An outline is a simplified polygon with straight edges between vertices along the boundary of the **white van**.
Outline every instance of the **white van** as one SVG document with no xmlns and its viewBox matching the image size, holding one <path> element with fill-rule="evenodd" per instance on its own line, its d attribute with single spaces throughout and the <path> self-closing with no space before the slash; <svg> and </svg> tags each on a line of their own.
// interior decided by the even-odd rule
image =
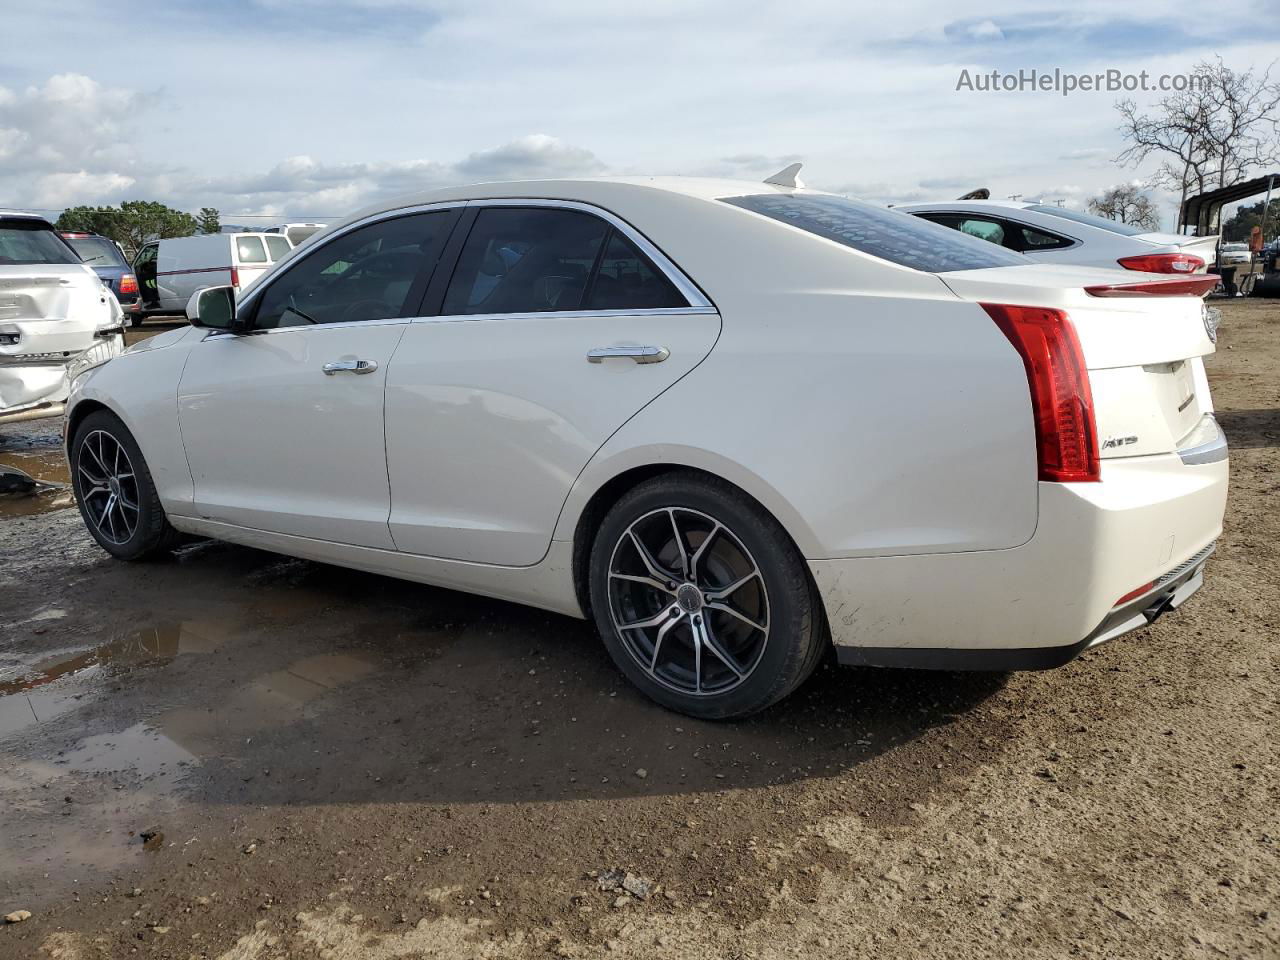
<svg viewBox="0 0 1280 960">
<path fill-rule="evenodd" d="M 232 285 L 238 293 L 246 289 L 276 262 L 286 256 L 292 247 L 287 237 L 279 234 L 259 233 L 223 233 L 164 239 L 143 245 L 134 261 L 134 271 L 139 285 L 141 306 L 136 323 L 146 314 L 159 313 L 181 314 L 194 291 L 204 287 Z"/>
</svg>

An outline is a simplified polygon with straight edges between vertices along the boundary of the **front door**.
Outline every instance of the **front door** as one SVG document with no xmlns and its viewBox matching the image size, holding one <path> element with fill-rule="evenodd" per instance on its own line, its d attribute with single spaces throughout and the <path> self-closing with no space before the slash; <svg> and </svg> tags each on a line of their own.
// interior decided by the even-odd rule
<svg viewBox="0 0 1280 960">
<path fill-rule="evenodd" d="M 418 303 L 457 213 L 447 210 L 385 219 L 335 236 L 302 258 L 248 299 L 237 313 L 249 328 L 244 334 L 211 333 L 191 351 L 178 391 L 179 419 L 194 483 L 196 515 L 245 527 L 359 546 L 393 548 L 387 522 L 390 502 L 383 431 L 384 386 L 391 358 Z"/>
<path fill-rule="evenodd" d="M 408 327 L 394 357 L 387 382 L 386 429 L 392 504 L 390 527 L 398 549 L 414 554 L 491 564 L 532 565 L 546 554 L 560 510 L 576 477 L 602 444 L 640 409 L 705 358 L 721 330 L 716 310 L 643 238 L 595 213 L 553 205 L 473 205 L 474 220 L 451 275 L 436 278 L 426 313 L 440 297 L 438 315 L 419 318 Z"/>
</svg>

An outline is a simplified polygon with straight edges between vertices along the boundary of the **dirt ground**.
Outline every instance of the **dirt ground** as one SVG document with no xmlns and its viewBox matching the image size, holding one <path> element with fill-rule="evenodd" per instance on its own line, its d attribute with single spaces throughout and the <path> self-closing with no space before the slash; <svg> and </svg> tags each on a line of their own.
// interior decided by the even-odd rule
<svg viewBox="0 0 1280 960">
<path fill-rule="evenodd" d="M 1171 958 L 1280 956 L 1280 713 L 1277 632 L 1280 627 L 1280 301 L 1227 302 L 1210 381 L 1234 451 L 1228 521 L 1201 594 L 1176 613 L 1051 673 L 1004 675 L 886 672 L 825 667 L 793 698 L 749 722 L 710 725 L 670 714 L 642 699 L 620 679 L 588 625 L 523 608 L 216 543 L 187 546 L 171 561 L 134 566 L 112 562 L 87 537 L 65 491 L 0 505 L 0 913 L 27 909 L 30 919 L 0 927 L 0 958 L 201 957 L 221 960 L 582 957 Z M 54 421 L 0 428 L 0 460 L 64 481 Z"/>
</svg>

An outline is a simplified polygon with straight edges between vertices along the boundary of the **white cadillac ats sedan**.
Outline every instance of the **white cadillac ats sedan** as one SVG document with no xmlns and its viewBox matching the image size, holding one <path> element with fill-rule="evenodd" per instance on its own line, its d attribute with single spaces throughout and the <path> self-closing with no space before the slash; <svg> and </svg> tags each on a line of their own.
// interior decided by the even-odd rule
<svg viewBox="0 0 1280 960">
<path fill-rule="evenodd" d="M 366 210 L 293 251 L 235 304 L 224 287 L 191 298 L 191 327 L 157 336 L 76 379 L 67 414 L 68 451 L 81 511 L 91 535 L 113 556 L 131 560 L 166 549 L 183 533 L 206 536 L 593 618 L 617 666 L 650 697 L 671 708 L 710 719 L 743 716 L 781 699 L 803 682 L 831 644 L 845 664 L 996 670 L 1051 667 L 1176 607 L 1197 590 L 1222 522 L 1228 477 L 1227 445 L 1214 419 L 1201 357 L 1213 350 L 1213 329 L 1199 295 L 1215 280 L 1032 264 L 985 241 L 894 211 L 794 186 L 782 183 L 643 178 L 490 184 L 445 190 Z"/>
</svg>

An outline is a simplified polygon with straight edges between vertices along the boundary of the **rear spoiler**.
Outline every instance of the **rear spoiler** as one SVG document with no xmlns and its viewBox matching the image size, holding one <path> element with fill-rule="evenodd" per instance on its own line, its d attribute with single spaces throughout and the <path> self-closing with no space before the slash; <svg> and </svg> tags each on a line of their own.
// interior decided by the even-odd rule
<svg viewBox="0 0 1280 960">
<path fill-rule="evenodd" d="M 1216 274 L 1200 274 L 1193 276 L 1181 276 L 1126 283 L 1118 283 L 1088 286 L 1084 288 L 1087 294 L 1097 297 L 1177 296 L 1188 296 L 1203 297 L 1215 288 L 1222 279 Z"/>
</svg>

